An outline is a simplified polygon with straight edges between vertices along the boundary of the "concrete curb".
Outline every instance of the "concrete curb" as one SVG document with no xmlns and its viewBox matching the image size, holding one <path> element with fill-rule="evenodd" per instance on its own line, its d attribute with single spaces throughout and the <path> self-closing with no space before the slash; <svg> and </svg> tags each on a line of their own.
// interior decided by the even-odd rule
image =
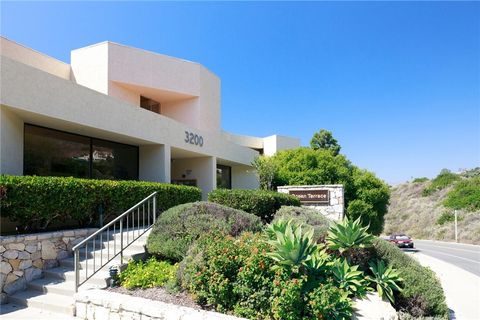
<svg viewBox="0 0 480 320">
<path fill-rule="evenodd" d="M 428 267 L 435 272 L 440 281 L 445 293 L 447 304 L 451 312 L 451 319 L 457 319 L 476 320 L 480 319 L 480 290 L 480 278 L 474 274 L 458 267 L 443 261 L 421 253 L 415 253 L 411 255 L 419 261 L 421 265 Z"/>
</svg>

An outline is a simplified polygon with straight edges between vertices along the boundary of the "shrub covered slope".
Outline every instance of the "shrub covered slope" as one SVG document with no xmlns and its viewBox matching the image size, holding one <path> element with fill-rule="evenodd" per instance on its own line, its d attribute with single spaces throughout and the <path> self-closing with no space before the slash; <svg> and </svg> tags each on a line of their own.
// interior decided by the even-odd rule
<svg viewBox="0 0 480 320">
<path fill-rule="evenodd" d="M 392 188 L 390 204 L 385 219 L 384 234 L 399 232 L 404 232 L 415 238 L 443 240 L 450 241 L 454 240 L 454 220 L 453 211 L 457 209 L 458 219 L 459 241 L 469 243 L 480 244 L 480 176 L 476 175 L 473 169 L 460 175 L 452 173 L 443 173 L 433 180 L 403 183 Z M 448 176 L 456 175 L 456 178 L 444 178 Z"/>
</svg>

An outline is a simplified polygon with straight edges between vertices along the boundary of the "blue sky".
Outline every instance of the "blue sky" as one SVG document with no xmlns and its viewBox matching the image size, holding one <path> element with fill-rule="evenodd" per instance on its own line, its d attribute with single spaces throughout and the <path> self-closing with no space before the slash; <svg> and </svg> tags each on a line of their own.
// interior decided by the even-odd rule
<svg viewBox="0 0 480 320">
<path fill-rule="evenodd" d="M 358 166 L 371 170 L 388 182 L 395 183 L 421 176 L 433 177 L 443 168 L 456 169 L 480 166 L 480 2 L 290 2 L 181 3 L 141 2 L 25 3 L 3 2 L 1 6 L 1 35 L 69 63 L 70 50 L 102 41 L 108 40 L 201 63 L 219 76 L 222 82 L 222 125 L 225 130 L 241 134 L 265 136 L 277 133 L 301 138 L 303 145 L 307 145 L 313 133 L 321 128 L 331 130 L 341 145 L 343 153 Z"/>
</svg>

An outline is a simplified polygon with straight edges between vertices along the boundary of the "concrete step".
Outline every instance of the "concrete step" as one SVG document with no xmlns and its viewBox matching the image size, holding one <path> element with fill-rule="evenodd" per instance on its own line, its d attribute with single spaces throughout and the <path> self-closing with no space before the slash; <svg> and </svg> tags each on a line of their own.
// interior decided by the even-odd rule
<svg viewBox="0 0 480 320">
<path fill-rule="evenodd" d="M 74 292 L 74 282 L 68 281 L 68 282 L 62 279 L 56 278 L 47 277 L 38 279 L 28 282 L 27 287 L 28 289 L 45 293 L 52 293 L 64 295 L 68 296 L 72 296 Z"/>
<path fill-rule="evenodd" d="M 28 290 L 24 291 L 21 291 L 9 296 L 8 299 L 10 303 L 19 304 L 25 306 L 53 312 L 65 314 L 69 316 L 75 316 L 75 310 L 73 296 L 73 292 L 70 296 L 66 296 L 61 294 L 49 293 L 47 294 L 40 291 L 32 290 Z"/>
<path fill-rule="evenodd" d="M 100 258 L 103 261 L 107 261 L 114 256 L 112 250 L 110 253 L 106 250 L 93 252 L 94 251 L 85 253 L 85 249 L 79 250 L 79 251 L 80 262 L 81 261 L 89 260 L 93 265 L 93 259 L 95 256 L 95 263 L 100 263 Z M 128 262 L 130 259 L 135 260 L 139 260 L 145 258 L 147 254 L 144 250 L 130 250 L 130 246 L 127 249 L 123 251 L 123 259 L 124 263 Z M 119 255 L 113 259 L 120 261 L 120 255 Z M 63 260 L 72 259 L 73 261 L 73 257 L 65 259 Z"/>
<path fill-rule="evenodd" d="M 66 280 L 47 277 L 45 278 L 37 279 L 27 284 L 27 288 L 33 290 L 45 293 L 52 293 L 64 295 L 69 296 L 73 296 L 74 292 L 74 281 L 66 281 Z M 104 288 L 104 286 L 96 285 L 91 283 L 87 282 L 78 289 L 81 290 L 86 290 L 96 288 L 94 289 L 100 288 Z"/>
<path fill-rule="evenodd" d="M 55 268 L 44 270 L 45 277 L 62 280 L 74 282 L 75 280 L 75 272 L 73 268 L 61 266 Z M 109 273 L 107 268 L 103 268 L 91 277 L 87 282 L 88 284 L 95 285 L 102 288 L 106 287 L 108 284 Z M 83 281 L 85 278 L 85 273 L 80 272 L 80 281 Z"/>
<path fill-rule="evenodd" d="M 0 310 L 0 318 L 3 320 L 78 320 L 78 318 L 64 314 L 53 312 L 32 307 L 28 307 L 23 305 L 12 303 L 1 305 Z"/>
<path fill-rule="evenodd" d="M 96 241 L 94 244 L 93 241 L 89 241 L 88 246 L 88 251 L 96 251 L 98 252 L 103 251 L 107 251 L 109 250 L 112 254 L 115 250 L 118 252 L 120 248 L 121 244 L 120 240 L 118 239 L 100 242 L 102 241 Z M 128 242 L 126 238 L 123 244 L 125 248 L 126 246 L 126 250 L 135 251 L 145 251 L 145 248 L 147 239 L 142 237 L 132 242 L 132 238 L 128 239 Z M 78 250 L 84 252 L 87 246 L 83 246 Z"/>
</svg>

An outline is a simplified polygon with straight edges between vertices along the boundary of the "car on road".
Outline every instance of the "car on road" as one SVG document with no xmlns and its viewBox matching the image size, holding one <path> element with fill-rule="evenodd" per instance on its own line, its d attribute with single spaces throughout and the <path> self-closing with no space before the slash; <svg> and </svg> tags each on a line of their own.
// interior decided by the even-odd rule
<svg viewBox="0 0 480 320">
<path fill-rule="evenodd" d="M 412 239 L 408 236 L 404 234 L 393 234 L 392 236 L 391 234 L 387 240 L 395 245 L 400 248 L 414 248 L 414 243 Z"/>
</svg>

